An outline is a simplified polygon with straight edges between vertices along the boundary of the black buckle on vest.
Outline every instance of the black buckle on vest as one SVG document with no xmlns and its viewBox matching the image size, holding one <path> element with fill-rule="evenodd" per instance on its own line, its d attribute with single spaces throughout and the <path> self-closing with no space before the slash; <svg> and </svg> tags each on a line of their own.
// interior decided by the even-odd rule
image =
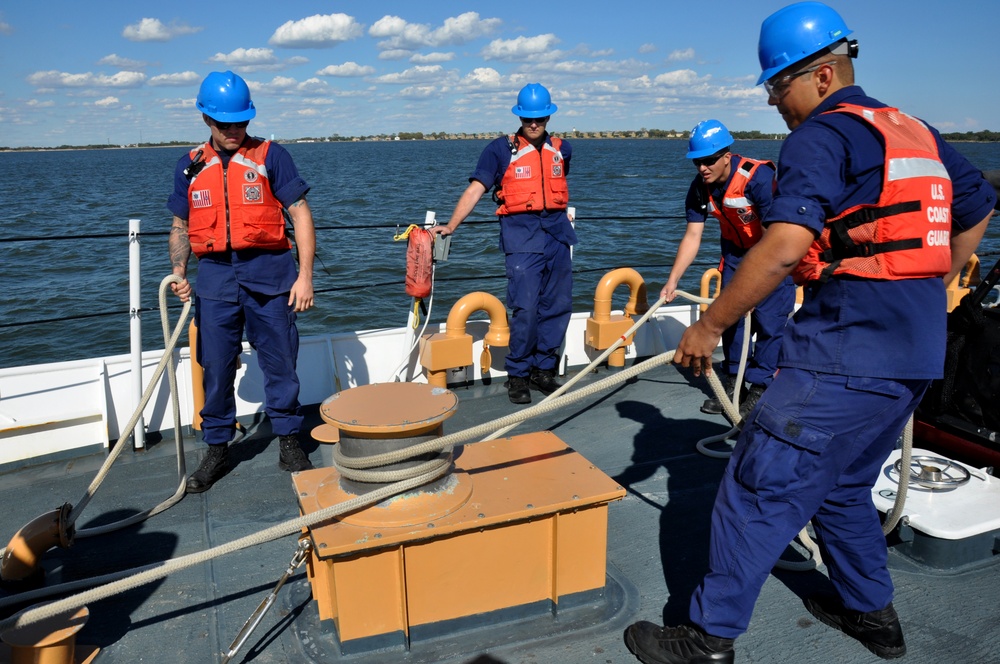
<svg viewBox="0 0 1000 664">
<path fill-rule="evenodd" d="M 876 252 L 874 243 L 866 242 L 868 243 L 856 244 L 853 254 L 854 252 L 855 257 L 866 258 L 873 256 Z"/>
<path fill-rule="evenodd" d="M 854 228 L 858 226 L 876 221 L 879 219 L 903 213 L 920 211 L 922 208 L 920 201 L 908 201 L 880 208 L 876 207 L 861 208 L 852 213 L 846 215 L 834 223 L 844 225 L 848 228 Z"/>
</svg>

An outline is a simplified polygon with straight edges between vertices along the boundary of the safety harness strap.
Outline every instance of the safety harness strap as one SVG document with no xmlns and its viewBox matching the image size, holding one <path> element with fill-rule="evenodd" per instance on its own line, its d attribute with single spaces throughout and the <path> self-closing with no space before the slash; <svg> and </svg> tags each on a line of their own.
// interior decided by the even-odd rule
<svg viewBox="0 0 1000 664">
<path fill-rule="evenodd" d="M 820 282 L 825 283 L 839 266 L 842 260 L 849 258 L 868 258 L 880 253 L 923 248 L 923 238 L 913 238 L 884 242 L 868 242 L 858 243 L 848 234 L 850 229 L 893 215 L 919 211 L 921 207 L 921 201 L 907 201 L 883 207 L 866 207 L 847 214 L 831 223 L 830 242 L 831 246 L 818 256 L 821 261 L 828 264 L 820 276 Z"/>
</svg>

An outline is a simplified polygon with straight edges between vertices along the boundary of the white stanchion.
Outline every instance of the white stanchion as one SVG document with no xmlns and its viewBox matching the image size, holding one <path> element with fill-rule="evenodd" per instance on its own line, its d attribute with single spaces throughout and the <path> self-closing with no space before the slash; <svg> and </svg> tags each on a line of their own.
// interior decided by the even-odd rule
<svg viewBox="0 0 1000 664">
<path fill-rule="evenodd" d="M 130 344 L 131 366 L 131 383 L 133 398 L 133 408 L 137 407 L 141 400 L 144 388 L 142 377 L 142 340 L 141 317 L 141 276 L 140 219 L 129 219 L 129 254 Z M 143 449 L 145 445 L 145 424 L 141 413 L 133 433 L 133 449 Z"/>
</svg>

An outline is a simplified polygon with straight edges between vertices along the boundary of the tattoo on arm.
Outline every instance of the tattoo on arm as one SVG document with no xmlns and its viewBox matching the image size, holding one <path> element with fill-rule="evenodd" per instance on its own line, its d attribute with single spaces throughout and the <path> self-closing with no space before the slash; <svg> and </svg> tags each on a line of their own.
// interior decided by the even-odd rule
<svg viewBox="0 0 1000 664">
<path fill-rule="evenodd" d="M 288 207 L 299 207 L 305 204 L 306 200 L 304 197 L 297 200 Z"/>
<path fill-rule="evenodd" d="M 186 221 L 175 218 L 174 222 L 171 228 L 168 243 L 171 265 L 174 268 L 179 267 L 186 268 L 191 252 L 188 229 Z"/>
</svg>

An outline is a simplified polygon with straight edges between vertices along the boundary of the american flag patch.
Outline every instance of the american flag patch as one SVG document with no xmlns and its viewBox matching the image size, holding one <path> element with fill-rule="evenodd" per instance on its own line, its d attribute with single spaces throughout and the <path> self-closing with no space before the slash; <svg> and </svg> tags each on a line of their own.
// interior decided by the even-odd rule
<svg viewBox="0 0 1000 664">
<path fill-rule="evenodd" d="M 515 166 L 515 179 L 531 179 L 531 168 L 528 164 L 523 166 Z"/>
<path fill-rule="evenodd" d="M 195 208 L 200 208 L 209 207 L 212 205 L 209 190 L 200 190 L 191 192 L 191 196 L 192 206 Z"/>
</svg>

